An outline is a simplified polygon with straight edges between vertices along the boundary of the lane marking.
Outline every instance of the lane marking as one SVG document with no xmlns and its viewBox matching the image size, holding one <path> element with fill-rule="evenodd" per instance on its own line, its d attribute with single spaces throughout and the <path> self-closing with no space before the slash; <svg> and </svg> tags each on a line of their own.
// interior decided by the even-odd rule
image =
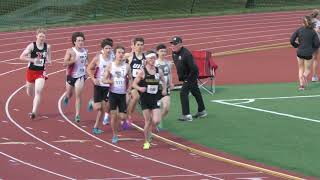
<svg viewBox="0 0 320 180">
<path fill-rule="evenodd" d="M 46 131 L 40 131 L 43 133 L 48 134 L 48 132 Z"/>
<path fill-rule="evenodd" d="M 74 180 L 76 180 L 76 178 L 69 177 L 55 172 L 51 171 L 50 170 L 39 167 L 28 162 L 23 161 L 14 157 L 9 155 L 2 152 L 0 152 L 0 154 L 16 161 L 23 164 L 37 169 L 51 174 L 64 178 Z"/>
<path fill-rule="evenodd" d="M 215 177 L 208 175 L 195 171 L 188 169 L 175 165 L 163 162 L 140 154 L 136 153 L 124 148 L 115 145 L 100 138 L 95 136 L 81 128 L 72 122 L 63 112 L 61 104 L 62 104 L 62 100 L 64 96 L 64 94 L 62 94 L 58 101 L 58 104 L 57 104 L 59 111 L 60 115 L 70 124 L 79 130 L 91 137 L 101 142 L 118 149 L 128 153 L 131 154 L 133 154 L 144 159 L 152 161 L 166 166 L 178 169 L 184 171 L 189 172 L 200 175 L 201 176 L 209 177 L 215 179 L 223 180 L 223 179 Z"/>
<path fill-rule="evenodd" d="M 0 145 L 22 145 L 35 144 L 34 142 L 21 142 L 14 141 L 10 142 L 4 142 L 0 143 Z"/>
<path fill-rule="evenodd" d="M 59 140 L 53 141 L 51 142 L 60 143 L 83 143 L 92 141 L 90 140 L 83 140 L 71 139 L 68 139 L 64 140 Z"/>
<path fill-rule="evenodd" d="M 1 138 L 1 139 L 9 141 L 7 140 L 9 140 L 11 139 L 4 137 Z"/>
<path fill-rule="evenodd" d="M 69 155 L 77 158 L 84 161 L 94 165 L 102 167 L 106 169 L 107 169 L 124 174 L 134 177 L 146 179 L 138 175 L 133 174 L 113 168 L 109 166 L 98 163 L 91 160 L 86 159 L 75 154 L 69 152 L 53 145 L 38 137 L 31 133 L 25 129 L 14 120 L 11 115 L 9 109 L 9 105 L 14 96 L 25 87 L 23 85 L 11 94 L 7 100 L 5 106 L 5 110 L 6 114 L 9 119 L 15 126 L 28 135 L 48 146 L 59 151 Z M 50 75 L 55 74 L 66 70 L 64 69 L 62 69 L 49 74 Z"/>
<path fill-rule="evenodd" d="M 28 127 L 25 128 L 31 130 L 34 128 Z"/>
<path fill-rule="evenodd" d="M 67 137 L 65 136 L 61 136 L 63 135 L 59 136 L 59 137 L 64 139 L 65 138 Z"/>
<path fill-rule="evenodd" d="M 34 147 L 39 150 L 43 150 L 43 148 L 39 147 Z"/>
</svg>

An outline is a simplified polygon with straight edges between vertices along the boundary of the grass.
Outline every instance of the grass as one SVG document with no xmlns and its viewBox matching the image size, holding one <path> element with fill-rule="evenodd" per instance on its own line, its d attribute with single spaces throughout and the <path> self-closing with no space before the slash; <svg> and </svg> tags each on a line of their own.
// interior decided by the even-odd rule
<svg viewBox="0 0 320 180">
<path fill-rule="evenodd" d="M 248 85 L 226 86 L 218 86 L 216 94 L 212 96 L 203 92 L 206 108 L 209 113 L 208 117 L 200 120 L 196 120 L 190 123 L 186 122 L 179 122 L 176 120 L 180 114 L 176 112 L 181 112 L 178 92 L 174 92 L 172 96 L 172 103 L 169 115 L 164 121 L 164 128 L 179 136 L 203 145 L 209 147 L 248 159 L 289 170 L 302 173 L 311 176 L 320 177 L 320 162 L 316 160 L 320 149 L 320 144 L 317 139 L 320 135 L 320 123 L 305 121 L 298 119 L 231 106 L 210 102 L 210 100 L 225 99 L 256 97 L 268 97 L 312 95 L 319 94 L 320 84 L 312 84 L 310 89 L 302 92 L 297 91 L 297 83 L 286 83 L 282 84 L 270 84 Z M 318 109 L 320 97 L 315 98 L 288 99 L 274 100 L 258 100 L 249 104 L 242 104 L 245 106 L 253 107 L 310 118 L 320 119 Z M 190 105 L 192 112 L 196 112 L 197 107 L 194 98 L 190 95 Z"/>
</svg>

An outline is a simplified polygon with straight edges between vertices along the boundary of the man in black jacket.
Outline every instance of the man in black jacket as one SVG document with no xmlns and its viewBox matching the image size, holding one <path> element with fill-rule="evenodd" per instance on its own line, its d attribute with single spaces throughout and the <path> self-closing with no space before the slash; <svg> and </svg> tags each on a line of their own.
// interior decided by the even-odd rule
<svg viewBox="0 0 320 180">
<path fill-rule="evenodd" d="M 180 97 L 182 109 L 182 116 L 178 120 L 185 121 L 192 121 L 193 118 L 203 117 L 207 116 L 207 112 L 206 112 L 201 93 L 199 89 L 197 81 L 199 73 L 198 67 L 196 65 L 193 57 L 191 53 L 187 48 L 183 47 L 182 40 L 180 37 L 173 37 L 170 43 L 173 51 L 172 57 L 177 70 L 179 81 L 182 81 L 183 83 L 180 93 Z M 197 101 L 198 107 L 198 112 L 192 117 L 190 113 L 189 103 L 189 99 L 188 97 L 190 91 Z"/>
</svg>

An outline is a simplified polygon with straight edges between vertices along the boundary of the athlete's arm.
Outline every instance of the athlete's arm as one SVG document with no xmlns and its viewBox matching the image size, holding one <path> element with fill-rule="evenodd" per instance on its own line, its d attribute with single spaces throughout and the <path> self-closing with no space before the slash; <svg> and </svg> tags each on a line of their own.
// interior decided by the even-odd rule
<svg viewBox="0 0 320 180">
<path fill-rule="evenodd" d="M 99 83 L 99 82 L 94 76 L 98 61 L 98 59 L 96 55 L 92 60 L 87 67 L 87 73 L 95 85 L 98 85 Z"/>
<path fill-rule="evenodd" d="M 130 93 L 131 91 L 132 82 L 131 84 L 132 80 L 131 69 L 129 64 L 127 64 L 126 69 L 127 69 L 128 81 L 128 88 L 127 88 Z"/>
<path fill-rule="evenodd" d="M 51 57 L 51 45 L 48 44 L 47 47 L 47 62 L 50 66 L 52 62 Z"/>
<path fill-rule="evenodd" d="M 165 81 L 164 75 L 162 70 L 160 68 L 159 70 L 160 80 L 162 83 L 162 95 L 164 95 L 165 97 L 167 90 L 166 92 L 167 86 L 166 88 L 167 85 Z"/>
<path fill-rule="evenodd" d="M 64 59 L 64 61 L 63 65 L 66 66 L 73 64 L 76 62 L 75 56 L 76 56 L 74 52 L 70 49 L 67 49 Z"/>
<path fill-rule="evenodd" d="M 113 82 L 111 78 L 110 73 L 112 63 L 111 63 L 109 64 L 108 64 L 105 70 L 104 75 L 103 82 L 107 84 L 111 84 L 109 85 L 113 84 Z"/>
<path fill-rule="evenodd" d="M 20 58 L 21 60 L 30 62 L 34 63 L 35 62 L 35 58 L 31 58 L 31 52 L 32 52 L 34 48 L 33 45 L 34 47 L 33 43 L 30 43 L 22 53 L 20 56 Z"/>
<path fill-rule="evenodd" d="M 134 80 L 132 84 L 132 87 L 143 93 L 144 91 L 145 93 L 146 89 L 145 87 L 141 87 L 137 84 L 143 79 L 144 75 L 144 71 L 140 71 L 137 76 Z"/>
</svg>

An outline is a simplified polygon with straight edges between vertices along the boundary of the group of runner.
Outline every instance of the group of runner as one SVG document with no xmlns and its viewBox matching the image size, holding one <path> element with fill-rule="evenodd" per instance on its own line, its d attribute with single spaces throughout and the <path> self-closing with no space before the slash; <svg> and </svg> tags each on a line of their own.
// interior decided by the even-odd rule
<svg viewBox="0 0 320 180">
<path fill-rule="evenodd" d="M 101 49 L 93 58 L 89 63 L 88 50 L 84 47 L 85 37 L 83 32 L 74 32 L 71 39 L 73 47 L 66 50 L 63 63 L 66 68 L 66 83 L 65 92 L 63 96 L 63 103 L 66 107 L 74 93 L 75 99 L 75 111 L 74 122 L 80 123 L 80 111 L 82 103 L 82 95 L 85 84 L 85 80 L 89 77 L 94 84 L 93 97 L 89 102 L 89 107 L 92 105 L 97 114 L 93 129 L 93 134 L 100 134 L 104 132 L 98 128 L 100 122 L 104 120 L 110 119 L 113 134 L 112 139 L 112 143 L 118 143 L 118 132 L 122 121 L 122 128 L 125 129 L 131 126 L 134 111 L 135 112 L 138 101 L 140 103 L 145 123 L 144 128 L 144 134 L 145 140 L 143 145 L 143 149 L 149 149 L 150 145 L 152 129 L 160 124 L 161 120 L 168 113 L 170 104 L 170 90 L 173 86 L 171 72 L 171 64 L 165 57 L 167 54 L 167 48 L 163 43 L 157 46 L 155 51 L 150 51 L 144 52 L 144 39 L 141 37 L 134 38 L 131 42 L 131 52 L 127 52 L 123 46 L 119 45 L 115 47 L 112 38 L 103 39 L 101 43 Z M 50 45 L 46 43 L 46 30 L 41 28 L 36 31 L 36 41 L 29 44 L 20 57 L 20 59 L 28 62 L 28 67 L 26 77 L 26 90 L 28 95 L 34 97 L 32 110 L 29 115 L 31 119 L 35 119 L 37 115 L 43 88 L 47 77 L 46 72 L 46 68 L 51 62 L 51 49 Z"/>
<path fill-rule="evenodd" d="M 302 22 L 302 26 L 295 31 L 292 35 L 290 41 L 291 45 L 295 48 L 297 48 L 297 55 L 299 76 L 299 90 L 304 90 L 308 83 L 307 77 L 308 77 L 312 69 L 312 77 L 311 81 L 315 82 L 319 81 L 318 74 L 318 66 L 320 59 L 320 49 L 319 51 L 320 43 L 319 41 L 320 37 L 320 11 L 316 9 L 311 12 L 311 14 L 304 17 Z"/>
</svg>

